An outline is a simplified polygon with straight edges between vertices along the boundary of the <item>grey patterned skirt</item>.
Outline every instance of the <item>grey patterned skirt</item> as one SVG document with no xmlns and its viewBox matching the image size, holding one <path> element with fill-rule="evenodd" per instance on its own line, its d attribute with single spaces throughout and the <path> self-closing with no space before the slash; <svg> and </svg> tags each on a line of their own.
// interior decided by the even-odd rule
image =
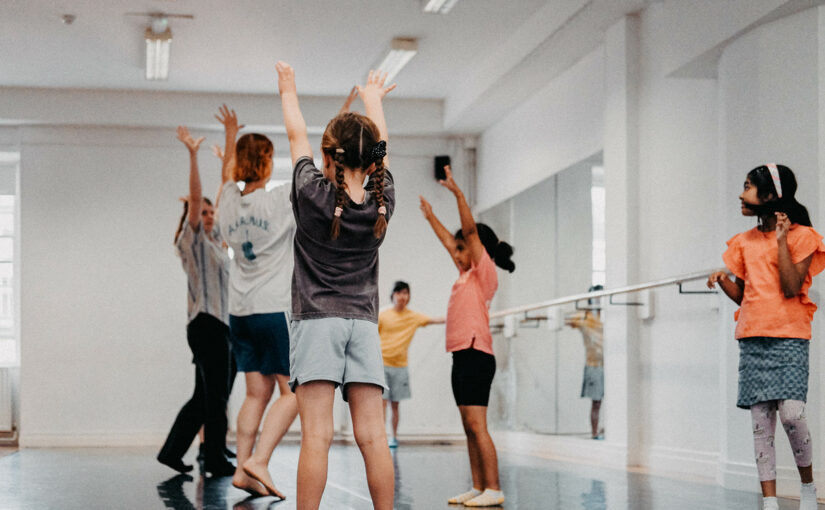
<svg viewBox="0 0 825 510">
<path fill-rule="evenodd" d="M 754 403 L 777 400 L 797 400 L 806 402 L 809 372 L 809 340 L 788 338 L 750 337 L 739 340 L 740 353 L 739 368 L 739 378 L 737 407 L 749 409 Z"/>
</svg>

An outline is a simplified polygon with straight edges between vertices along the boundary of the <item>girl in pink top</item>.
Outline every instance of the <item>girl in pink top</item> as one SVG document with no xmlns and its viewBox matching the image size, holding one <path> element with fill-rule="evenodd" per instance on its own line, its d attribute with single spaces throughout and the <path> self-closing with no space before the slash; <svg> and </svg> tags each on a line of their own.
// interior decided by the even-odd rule
<svg viewBox="0 0 825 510">
<path fill-rule="evenodd" d="M 736 235 L 729 242 L 722 259 L 736 280 L 731 280 L 725 270 L 709 276 L 708 287 L 718 285 L 728 297 L 738 304 L 736 335 L 740 347 L 738 407 L 751 409 L 756 461 L 762 489 L 764 510 L 776 510 L 776 466 L 774 440 L 777 412 L 788 436 L 801 479 L 800 510 L 815 510 L 817 506 L 812 466 L 812 444 L 805 414 L 809 364 L 808 355 L 812 319 L 816 306 L 807 295 L 813 277 L 825 268 L 825 247 L 819 234 L 812 227 L 806 208 L 794 198 L 797 186 L 793 172 L 784 165 L 768 164 L 750 170 L 740 197 L 742 215 L 758 217 L 758 227 Z"/>
<path fill-rule="evenodd" d="M 498 285 L 495 265 L 512 272 L 516 267 L 510 259 L 514 250 L 509 244 L 499 241 L 492 229 L 482 223 L 476 224 L 463 194 L 453 179 L 449 165 L 445 167 L 446 178 L 439 182 L 456 196 L 462 228 L 452 235 L 435 216 L 429 203 L 421 196 L 421 209 L 439 239 L 450 254 L 460 274 L 451 291 L 446 320 L 446 350 L 453 353 L 452 388 L 467 438 L 473 486 L 471 490 L 449 499 L 448 503 L 462 503 L 466 506 L 477 507 L 501 505 L 504 499 L 499 482 L 496 450 L 487 429 L 487 409 L 490 390 L 495 371 L 495 360 L 492 347 L 492 338 L 489 328 L 489 306 Z"/>
</svg>

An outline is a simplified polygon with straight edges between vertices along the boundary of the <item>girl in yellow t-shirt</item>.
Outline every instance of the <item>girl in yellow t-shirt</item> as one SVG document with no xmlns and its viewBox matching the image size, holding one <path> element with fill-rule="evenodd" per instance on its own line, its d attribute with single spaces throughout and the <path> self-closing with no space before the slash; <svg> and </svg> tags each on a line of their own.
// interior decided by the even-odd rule
<svg viewBox="0 0 825 510">
<path fill-rule="evenodd" d="M 813 277 L 825 268 L 825 248 L 821 236 L 813 229 L 806 208 L 794 198 L 797 186 L 793 172 L 784 165 L 768 164 L 754 168 L 748 174 L 740 198 L 742 215 L 758 217 L 758 227 L 736 235 L 729 242 L 722 259 L 736 280 L 731 280 L 723 270 L 709 276 L 708 287 L 718 285 L 728 297 L 738 304 L 736 335 L 740 347 L 738 407 L 751 410 L 757 466 L 762 489 L 764 510 L 776 510 L 776 462 L 774 440 L 777 410 L 790 442 L 801 479 L 800 510 L 815 510 L 817 506 L 812 466 L 812 444 L 805 413 L 809 367 L 808 353 L 813 314 L 817 307 L 807 296 Z"/>
</svg>

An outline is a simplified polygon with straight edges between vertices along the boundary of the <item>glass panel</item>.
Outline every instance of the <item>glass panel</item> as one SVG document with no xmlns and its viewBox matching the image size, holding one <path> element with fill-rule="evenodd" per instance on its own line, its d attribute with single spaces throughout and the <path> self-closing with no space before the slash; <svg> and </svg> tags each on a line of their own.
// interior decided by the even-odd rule
<svg viewBox="0 0 825 510">
<path fill-rule="evenodd" d="M 499 270 L 499 288 L 490 311 L 520 306 L 588 291 L 591 285 L 605 283 L 605 195 L 601 154 L 597 154 L 542 181 L 505 202 L 480 214 L 478 219 L 492 227 L 501 239 L 514 245 L 516 270 L 511 275 Z M 518 318 L 517 338 L 507 340 L 499 330 L 493 333 L 498 370 L 491 395 L 489 417 L 493 428 L 590 438 L 592 434 L 590 416 L 594 400 L 601 401 L 599 376 L 602 372 L 602 326 L 598 302 L 586 302 L 561 306 L 559 323 L 549 330 L 547 321 L 537 322 L 524 318 L 546 316 L 539 310 Z M 587 393 L 582 397 L 582 385 L 590 385 Z"/>
</svg>

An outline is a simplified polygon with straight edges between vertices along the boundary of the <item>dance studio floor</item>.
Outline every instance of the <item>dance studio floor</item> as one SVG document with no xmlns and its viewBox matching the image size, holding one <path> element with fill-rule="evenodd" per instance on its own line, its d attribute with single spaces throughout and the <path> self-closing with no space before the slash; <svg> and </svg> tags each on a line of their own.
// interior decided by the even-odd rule
<svg viewBox="0 0 825 510">
<path fill-rule="evenodd" d="M 0 457 L 0 510 L 35 509 L 164 509 L 188 510 L 197 509 L 290 510 L 295 508 L 295 481 L 298 444 L 280 445 L 270 466 L 276 485 L 289 496 L 287 500 L 278 503 L 274 498 L 244 499 L 246 494 L 231 487 L 229 478 L 203 480 L 197 476 L 178 475 L 155 461 L 153 448 L 27 449 Z M 503 508 L 526 510 L 624 510 L 628 509 L 707 510 L 751 510 L 761 508 L 756 494 L 726 490 L 714 485 L 690 482 L 590 466 L 566 463 L 500 452 L 500 462 L 503 487 L 507 500 Z M 396 510 L 422 510 L 460 508 L 446 504 L 446 498 L 465 489 L 470 478 L 464 446 L 402 446 L 394 454 L 396 469 Z M 371 508 L 360 454 L 355 446 L 334 445 L 331 451 L 328 483 L 321 508 L 339 510 L 365 510 Z M 780 499 L 780 509 L 796 509 L 799 502 Z"/>
</svg>

